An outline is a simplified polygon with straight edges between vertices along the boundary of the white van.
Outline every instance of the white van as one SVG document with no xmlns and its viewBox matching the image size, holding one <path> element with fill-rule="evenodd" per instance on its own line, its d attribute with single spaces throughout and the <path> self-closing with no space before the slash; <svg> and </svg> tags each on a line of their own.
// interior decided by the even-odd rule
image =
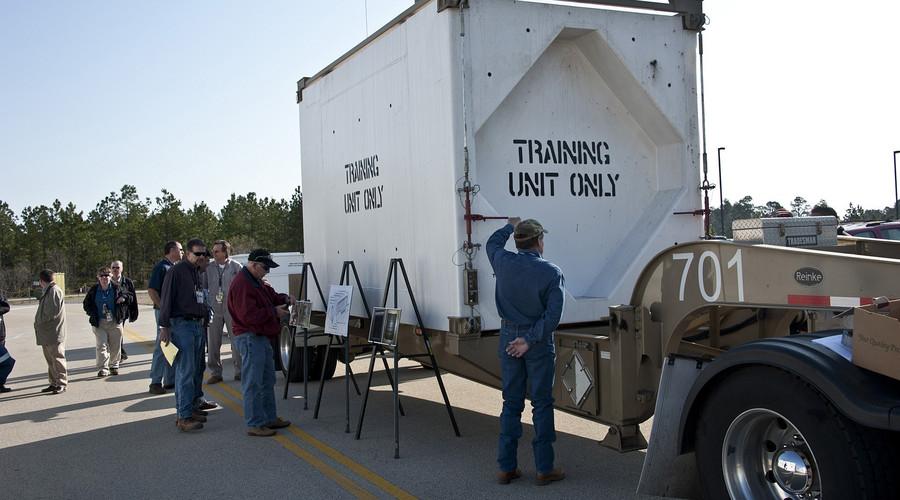
<svg viewBox="0 0 900 500">
<path fill-rule="evenodd" d="M 302 269 L 305 255 L 301 252 L 278 252 L 271 254 L 273 259 L 280 267 L 272 268 L 265 278 L 277 292 L 289 294 L 289 275 L 294 274 L 302 274 Z M 246 265 L 249 254 L 238 254 L 230 257 L 243 265 Z"/>
</svg>

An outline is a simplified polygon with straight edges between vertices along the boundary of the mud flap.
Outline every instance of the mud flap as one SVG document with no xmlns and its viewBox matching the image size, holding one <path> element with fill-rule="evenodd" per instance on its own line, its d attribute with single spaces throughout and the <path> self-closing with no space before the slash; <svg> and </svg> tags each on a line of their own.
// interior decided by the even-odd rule
<svg viewBox="0 0 900 500">
<path fill-rule="evenodd" d="M 678 455 L 678 448 L 681 417 L 684 403 L 694 383 L 707 361 L 675 355 L 670 355 L 664 363 L 649 446 L 645 458 L 637 491 L 640 494 L 673 497 L 700 498 L 699 483 L 694 454 Z"/>
</svg>

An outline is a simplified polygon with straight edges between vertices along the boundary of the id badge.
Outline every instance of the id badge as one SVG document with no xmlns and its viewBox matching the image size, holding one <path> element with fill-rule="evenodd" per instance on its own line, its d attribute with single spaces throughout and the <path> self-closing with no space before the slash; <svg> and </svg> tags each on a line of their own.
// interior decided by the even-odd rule
<svg viewBox="0 0 900 500">
<path fill-rule="evenodd" d="M 199 304 L 204 304 L 204 295 L 202 291 L 200 290 L 196 290 L 198 291 L 195 291 L 196 302 Z"/>
<path fill-rule="evenodd" d="M 223 300 L 224 296 L 223 292 L 220 289 L 217 293 L 216 298 L 217 303 L 221 304 Z"/>
</svg>

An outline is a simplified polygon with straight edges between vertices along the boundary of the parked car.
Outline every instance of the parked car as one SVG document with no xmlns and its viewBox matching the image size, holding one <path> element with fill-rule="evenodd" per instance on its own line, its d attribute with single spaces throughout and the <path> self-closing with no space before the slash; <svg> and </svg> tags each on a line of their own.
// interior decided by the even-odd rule
<svg viewBox="0 0 900 500">
<path fill-rule="evenodd" d="M 843 226 L 845 233 L 852 236 L 872 238 L 896 240 L 900 240 L 900 221 L 872 221 L 861 223 L 852 223 Z"/>
</svg>

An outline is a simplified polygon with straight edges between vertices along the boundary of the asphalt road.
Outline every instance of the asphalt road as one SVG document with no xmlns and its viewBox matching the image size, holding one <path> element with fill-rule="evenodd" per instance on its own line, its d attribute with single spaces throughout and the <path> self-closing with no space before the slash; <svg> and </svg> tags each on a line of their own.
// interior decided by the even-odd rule
<svg viewBox="0 0 900 500">
<path fill-rule="evenodd" d="M 15 306 L 7 316 L 7 347 L 18 362 L 7 384 L 15 390 L 0 396 L 0 490 L 5 498 L 281 498 L 497 498 L 501 497 L 610 498 L 649 498 L 635 495 L 644 452 L 620 454 L 597 445 L 607 430 L 602 426 L 557 411 L 557 462 L 569 475 L 564 481 L 543 487 L 535 486 L 529 415 L 519 452 L 523 478 L 505 486 L 494 484 L 495 456 L 500 392 L 448 374 L 444 379 L 463 437 L 455 438 L 433 374 L 412 363 L 401 363 L 401 400 L 407 415 L 401 419 L 400 458 L 394 460 L 393 419 L 390 387 L 383 372 L 376 372 L 361 440 L 353 439 L 361 398 L 351 393 L 351 433 L 345 433 L 344 365 L 339 364 L 335 378 L 326 385 L 319 419 L 312 419 L 318 382 L 310 382 L 309 410 L 303 410 L 302 384 L 292 384 L 288 401 L 282 400 L 283 378 L 279 374 L 276 388 L 278 413 L 294 423 L 273 439 L 246 436 L 239 383 L 231 380 L 229 345 L 225 345 L 225 383 L 205 387 L 206 396 L 222 405 L 211 413 L 206 428 L 196 434 L 176 431 L 173 394 L 154 396 L 147 392 L 154 323 L 151 309 L 142 308 L 139 320 L 126 326 L 126 346 L 129 356 L 117 376 L 100 379 L 94 364 L 95 340 L 79 302 L 67 304 L 69 391 L 55 396 L 38 392 L 47 385 L 46 365 L 33 333 L 34 305 Z M 368 360 L 358 360 L 351 365 L 364 386 Z M 649 436 L 650 422 L 644 424 L 643 432 Z"/>
</svg>

